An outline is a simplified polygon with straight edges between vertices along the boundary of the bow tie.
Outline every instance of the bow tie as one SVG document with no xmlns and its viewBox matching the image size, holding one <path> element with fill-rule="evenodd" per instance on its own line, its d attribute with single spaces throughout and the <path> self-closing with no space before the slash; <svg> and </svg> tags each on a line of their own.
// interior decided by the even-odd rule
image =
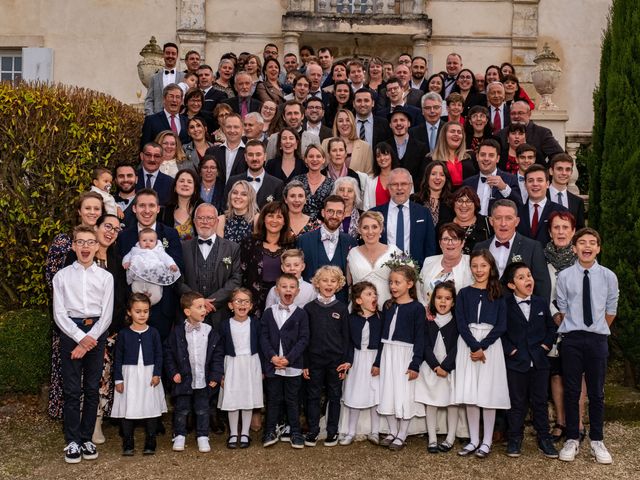
<svg viewBox="0 0 640 480">
<path fill-rule="evenodd" d="M 531 304 L 531 300 L 529 299 L 526 300 L 518 301 L 518 304 L 522 304 L 525 303 L 529 305 Z"/>
<path fill-rule="evenodd" d="M 186 322 L 185 327 L 186 332 L 189 333 L 193 332 L 194 331 L 199 331 L 201 328 L 201 322 L 197 322 L 196 324 L 192 324 L 188 322 Z"/>
<path fill-rule="evenodd" d="M 248 176 L 247 179 L 248 182 L 253 182 L 260 183 L 261 180 L 260 177 L 255 177 Z"/>
<path fill-rule="evenodd" d="M 278 306 L 278 310 L 287 311 L 285 312 L 290 312 L 290 308 L 279 303 Z"/>
<path fill-rule="evenodd" d="M 480 179 L 482 183 L 486 183 L 487 181 L 487 177 L 485 177 L 481 176 Z"/>
<path fill-rule="evenodd" d="M 201 244 L 206 244 L 210 246 L 213 244 L 211 243 L 213 243 L 211 238 L 205 240 L 203 239 L 198 238 L 198 244 L 203 245 Z"/>
<path fill-rule="evenodd" d="M 498 248 L 500 247 L 504 247 L 508 249 L 509 249 L 510 245 L 510 242 L 508 241 L 504 242 L 500 242 L 496 240 L 495 242 L 495 246 Z"/>
<path fill-rule="evenodd" d="M 321 235 L 321 241 L 329 241 L 333 243 L 333 242 L 337 241 L 338 237 L 338 233 L 337 232 L 333 233 L 324 233 L 324 231 Z"/>
<path fill-rule="evenodd" d="M 165 75 L 174 74 L 175 72 L 175 70 L 171 69 L 173 70 L 165 70 L 164 73 Z"/>
<path fill-rule="evenodd" d="M 525 181 L 525 177 L 521 175 L 518 175 L 518 180 L 519 182 L 523 182 Z"/>
</svg>

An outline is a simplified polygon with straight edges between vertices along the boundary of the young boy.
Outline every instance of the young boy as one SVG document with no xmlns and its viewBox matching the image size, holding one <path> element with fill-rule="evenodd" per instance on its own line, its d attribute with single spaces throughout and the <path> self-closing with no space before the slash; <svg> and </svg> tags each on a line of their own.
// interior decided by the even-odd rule
<svg viewBox="0 0 640 480">
<path fill-rule="evenodd" d="M 103 369 L 103 359 L 107 330 L 112 320 L 114 287 L 112 274 L 94 264 L 94 257 L 99 247 L 95 230 L 85 225 L 74 228 L 72 250 L 77 254 L 77 261 L 59 271 L 53 278 L 53 310 L 55 323 L 60 330 L 60 351 L 62 375 L 64 387 L 64 433 L 67 444 L 65 451 L 65 462 L 70 463 L 79 463 L 81 459 L 92 460 L 98 457 L 96 446 L 91 440 L 96 420 L 99 395 L 99 384 Z"/>
<path fill-rule="evenodd" d="M 105 212 L 112 215 L 117 215 L 120 219 L 124 218 L 124 213 L 116 203 L 114 198 L 110 193 L 113 180 L 113 177 L 110 170 L 104 167 L 97 167 L 93 170 L 92 177 L 92 184 L 90 191 L 96 192 L 102 196 Z"/>
<path fill-rule="evenodd" d="M 507 456 L 518 458 L 521 454 L 525 419 L 529 405 L 532 410 L 534 427 L 537 433 L 538 448 L 547 458 L 558 458 L 558 452 L 553 444 L 549 427 L 547 405 L 550 368 L 547 355 L 555 341 L 557 329 L 549 310 L 548 303 L 541 297 L 533 295 L 534 279 L 528 266 L 522 262 L 514 262 L 507 267 L 504 277 L 508 288 L 514 294 L 505 296 L 507 311 L 507 330 L 501 339 L 506 358 L 507 376 L 511 408 L 507 411 L 508 435 Z"/>
<path fill-rule="evenodd" d="M 603 442 L 604 404 L 604 385 L 607 366 L 608 348 L 608 337 L 610 333 L 610 326 L 615 319 L 619 294 L 617 277 L 612 271 L 600 265 L 597 261 L 597 256 L 600 252 L 601 240 L 598 232 L 591 228 L 582 228 L 574 236 L 572 242 L 578 261 L 559 273 L 557 280 L 557 306 L 563 318 L 558 330 L 562 335 L 562 351 L 561 356 L 564 385 L 564 399 L 567 433 L 567 439 L 559 455 L 560 460 L 573 461 L 579 449 L 579 402 L 583 375 L 586 381 L 589 406 L 591 453 L 599 464 L 612 464 L 612 458 Z"/>
<path fill-rule="evenodd" d="M 305 367 L 302 375 L 308 381 L 307 388 L 308 399 L 307 416 L 309 431 L 305 439 L 305 446 L 316 446 L 320 429 L 321 403 L 322 392 L 325 387 L 328 404 L 327 425 L 327 434 L 324 446 L 336 446 L 338 439 L 338 428 L 342 390 L 342 378 L 351 365 L 347 362 L 349 343 L 348 320 L 348 310 L 346 305 L 336 299 L 336 293 L 347 283 L 339 267 L 326 265 L 318 269 L 314 275 L 312 282 L 318 293 L 316 300 L 307 304 L 304 308 L 309 318 L 310 339 L 305 355 Z"/>
<path fill-rule="evenodd" d="M 517 177 L 520 189 L 522 204 L 527 204 L 528 196 L 525 183 L 525 174 L 528 168 L 536 162 L 536 148 L 528 144 L 524 143 L 516 146 L 516 158 L 518 165 Z"/>
<path fill-rule="evenodd" d="M 285 402 L 291 435 L 290 440 L 292 448 L 304 448 L 305 443 L 301 431 L 299 420 L 299 393 L 302 382 L 303 355 L 309 340 L 309 323 L 306 311 L 295 306 L 294 301 L 299 292 L 298 280 L 294 274 L 284 273 L 277 279 L 276 288 L 279 302 L 266 309 L 261 319 L 260 345 L 265 359 L 265 380 L 267 403 L 266 416 L 263 440 L 263 446 L 268 447 L 278 442 L 276 426 L 279 419 L 281 404 Z"/>
<path fill-rule="evenodd" d="M 224 354 L 223 349 L 219 347 L 219 336 L 210 325 L 203 323 L 206 314 L 205 299 L 199 292 L 189 292 L 182 295 L 180 302 L 186 321 L 173 329 L 166 342 L 164 355 L 165 367 L 172 384 L 172 394 L 174 398 L 174 411 L 173 424 L 174 430 L 173 451 L 184 451 L 187 428 L 187 417 L 193 404 L 195 416 L 197 443 L 199 452 L 209 452 L 209 407 L 212 390 L 217 387 L 224 373 L 215 369 L 215 365 L 223 365 L 223 360 L 219 358 Z"/>
<path fill-rule="evenodd" d="M 189 72 L 184 75 L 182 82 L 178 83 L 178 86 L 183 90 L 183 97 L 190 88 L 196 88 L 198 83 L 198 77 L 196 73 Z"/>
<path fill-rule="evenodd" d="M 317 293 L 310 283 L 302 279 L 302 273 L 305 269 L 304 252 L 299 249 L 287 249 L 281 256 L 281 270 L 285 273 L 292 274 L 299 280 L 299 292 L 294 300 L 294 304 L 302 309 L 308 303 L 316 299 Z M 279 299 L 276 290 L 275 285 L 269 292 L 266 301 L 266 308 L 278 303 Z"/>
<path fill-rule="evenodd" d="M 549 194 L 551 201 L 560 204 L 569 210 L 573 215 L 576 220 L 576 228 L 581 230 L 585 225 L 585 209 L 584 200 L 580 197 L 568 191 L 567 189 L 573 170 L 574 161 L 572 157 L 565 153 L 555 155 L 551 160 L 549 169 L 552 179 L 549 189 Z"/>
</svg>

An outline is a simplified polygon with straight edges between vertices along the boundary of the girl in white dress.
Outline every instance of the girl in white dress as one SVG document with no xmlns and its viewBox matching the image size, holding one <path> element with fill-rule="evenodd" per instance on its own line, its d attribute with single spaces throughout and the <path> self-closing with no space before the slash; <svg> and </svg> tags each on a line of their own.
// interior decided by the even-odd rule
<svg viewBox="0 0 640 480">
<path fill-rule="evenodd" d="M 476 457 L 484 458 L 490 453 L 496 413 L 496 409 L 510 409 L 510 403 L 504 355 L 500 338 L 506 331 L 506 307 L 495 261 L 489 250 L 473 251 L 469 258 L 474 281 L 473 285 L 461 289 L 456 299 L 455 315 L 459 333 L 458 348 L 456 359 L 455 394 L 456 403 L 466 405 L 470 442 L 457 454 L 467 456 L 475 452 Z M 483 440 L 480 444 L 480 412 L 482 408 L 483 418 Z"/>
<path fill-rule="evenodd" d="M 416 401 L 426 405 L 426 414 L 428 438 L 427 452 L 431 453 L 446 452 L 451 450 L 455 440 L 458 418 L 458 406 L 454 404 L 455 400 L 455 363 L 458 335 L 457 327 L 452 311 L 455 302 L 456 290 L 453 282 L 447 281 L 437 285 L 430 296 L 429 309 L 429 317 L 426 324 L 424 357 L 425 361 L 421 364 L 419 377 L 416 386 Z M 437 416 L 439 407 L 446 407 L 447 419 L 447 439 L 438 445 L 437 440 Z"/>
<path fill-rule="evenodd" d="M 228 412 L 230 435 L 227 442 L 227 447 L 231 449 L 239 448 L 248 448 L 250 444 L 250 438 L 249 433 L 253 409 L 263 408 L 262 368 L 258 350 L 258 336 L 260 331 L 257 319 L 249 317 L 249 313 L 253 307 L 251 292 L 245 288 L 238 288 L 233 291 L 228 307 L 234 313 L 231 318 L 223 321 L 220 326 L 221 345 L 224 349 L 224 375 L 221 385 L 218 406 L 221 410 Z M 241 431 L 238 437 L 238 424 L 241 419 Z"/>
<path fill-rule="evenodd" d="M 148 297 L 139 293 L 133 293 L 128 301 L 127 317 L 131 324 L 129 328 L 124 328 L 119 332 L 115 348 L 114 367 L 115 390 L 111 418 L 122 418 L 123 444 L 123 456 L 130 456 L 134 454 L 134 420 L 145 419 L 145 442 L 143 454 L 148 455 L 155 453 L 157 420 L 167 409 L 161 378 L 163 355 L 162 345 L 159 332 L 154 328 L 147 325 L 151 305 Z"/>
<path fill-rule="evenodd" d="M 351 366 L 344 382 L 343 398 L 345 418 L 348 418 L 348 433 L 339 441 L 340 445 L 348 445 L 352 443 L 357 433 L 358 421 L 361 412 L 369 409 L 370 417 L 370 429 L 368 433 L 368 440 L 375 444 L 379 444 L 379 416 L 376 410 L 379 400 L 379 358 L 378 354 L 382 329 L 382 321 L 377 308 L 377 294 L 375 286 L 371 282 L 363 281 L 352 286 L 351 293 L 353 312 L 349 317 L 349 347 L 348 362 Z"/>
</svg>

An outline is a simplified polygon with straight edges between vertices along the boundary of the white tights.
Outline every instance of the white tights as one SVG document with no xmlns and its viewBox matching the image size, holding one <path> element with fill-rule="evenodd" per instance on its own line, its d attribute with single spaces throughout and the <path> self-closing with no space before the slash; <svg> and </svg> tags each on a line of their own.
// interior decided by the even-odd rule
<svg viewBox="0 0 640 480">
<path fill-rule="evenodd" d="M 358 409 L 347 407 L 345 407 L 348 414 L 349 423 L 348 424 L 348 435 L 355 436 L 357 432 L 357 425 L 361 411 L 369 410 L 371 419 L 371 434 L 378 434 L 379 430 L 380 417 L 376 410 L 375 406 L 368 409 Z"/>
<path fill-rule="evenodd" d="M 392 415 L 386 416 L 389 428 L 389 434 L 395 437 L 401 441 L 400 443 L 405 441 L 407 437 L 410 421 L 411 420 L 399 419 Z"/>
<path fill-rule="evenodd" d="M 446 440 L 449 444 L 453 445 L 455 441 L 455 436 L 458 420 L 458 408 L 455 404 L 447 407 L 447 435 Z M 437 443 L 437 436 L 436 431 L 438 407 L 427 405 L 426 408 L 426 416 L 428 436 L 428 443 Z"/>
<path fill-rule="evenodd" d="M 241 414 L 241 422 L 242 424 L 241 435 L 249 436 L 249 431 L 251 423 L 252 414 L 252 410 L 239 410 L 229 411 L 228 413 L 230 436 L 238 436 L 238 425 L 240 418 L 240 412 Z"/>
<path fill-rule="evenodd" d="M 480 407 L 473 405 L 467 405 L 466 407 L 470 439 L 470 443 L 477 447 L 481 445 L 479 442 L 480 432 Z M 496 414 L 496 410 L 494 409 L 483 408 L 482 411 L 483 415 L 484 433 L 482 444 L 485 444 L 491 448 Z"/>
</svg>

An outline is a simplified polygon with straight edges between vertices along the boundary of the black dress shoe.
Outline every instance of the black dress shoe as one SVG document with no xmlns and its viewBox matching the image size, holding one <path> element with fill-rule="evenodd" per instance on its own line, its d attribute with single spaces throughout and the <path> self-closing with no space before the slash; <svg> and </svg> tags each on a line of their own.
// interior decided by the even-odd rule
<svg viewBox="0 0 640 480">
<path fill-rule="evenodd" d="M 435 442 L 428 444 L 427 448 L 427 452 L 431 454 L 436 454 L 440 452 L 440 451 L 438 447 L 438 444 Z"/>
<path fill-rule="evenodd" d="M 154 437 L 147 437 L 145 440 L 143 455 L 154 455 L 156 450 L 156 438 Z"/>
<path fill-rule="evenodd" d="M 232 449 L 236 449 L 238 445 L 238 436 L 236 435 L 232 435 L 228 438 L 227 443 L 227 448 Z"/>
<path fill-rule="evenodd" d="M 538 440 L 538 447 L 545 457 L 550 458 L 554 458 L 554 459 L 559 457 L 559 452 L 555 447 L 551 439 Z"/>
<path fill-rule="evenodd" d="M 250 445 L 251 440 L 249 436 L 247 435 L 241 435 L 240 438 L 239 447 L 242 449 L 248 448 Z"/>
<path fill-rule="evenodd" d="M 134 442 L 133 438 L 127 438 L 123 440 L 123 444 L 122 455 L 125 456 L 133 456 L 134 454 Z"/>
<path fill-rule="evenodd" d="M 516 458 L 521 456 L 521 451 L 522 439 L 509 439 L 508 442 L 506 454 L 507 456 L 512 458 Z"/>
</svg>

